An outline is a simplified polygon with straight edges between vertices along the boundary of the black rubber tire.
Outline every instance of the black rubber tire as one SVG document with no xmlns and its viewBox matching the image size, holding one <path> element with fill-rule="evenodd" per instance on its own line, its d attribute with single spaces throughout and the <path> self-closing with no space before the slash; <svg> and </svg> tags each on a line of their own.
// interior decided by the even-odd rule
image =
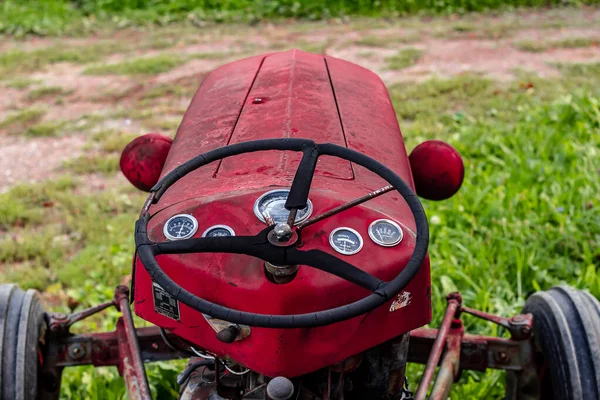
<svg viewBox="0 0 600 400">
<path fill-rule="evenodd" d="M 45 333 L 46 326 L 43 309 L 38 292 L 30 289 L 25 292 L 19 289 L 16 285 L 8 284 L 1 284 L 0 289 L 0 400 L 35 400 L 37 396 L 37 390 L 38 372 L 40 367 L 38 354 L 39 344 Z"/>
<path fill-rule="evenodd" d="M 523 313 L 531 313 L 534 318 L 533 324 L 534 340 L 539 357 L 541 399 L 580 400 L 600 400 L 600 302 L 587 292 L 564 286 L 558 286 L 546 291 L 536 293 L 528 298 L 523 309 Z"/>
</svg>

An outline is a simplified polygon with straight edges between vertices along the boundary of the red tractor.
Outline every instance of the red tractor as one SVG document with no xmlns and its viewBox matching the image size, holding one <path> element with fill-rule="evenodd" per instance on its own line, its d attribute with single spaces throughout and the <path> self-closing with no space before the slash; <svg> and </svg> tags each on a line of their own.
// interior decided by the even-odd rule
<svg viewBox="0 0 600 400">
<path fill-rule="evenodd" d="M 340 59 L 293 50 L 248 58 L 219 67 L 206 77 L 194 97 L 173 140 L 157 135 L 141 136 L 128 145 L 121 156 L 121 169 L 134 186 L 150 192 L 135 225 L 135 248 L 131 289 L 119 285 L 112 301 L 69 315 L 43 312 L 36 291 L 24 292 L 12 285 L 0 285 L 0 319 L 1 399 L 58 399 L 62 368 L 78 365 L 117 366 L 125 381 L 131 399 L 151 398 L 143 363 L 178 358 L 190 358 L 186 368 L 180 375 L 181 399 L 425 399 L 445 399 L 462 370 L 505 369 L 507 399 L 600 399 L 600 302 L 587 292 L 560 286 L 528 297 L 522 314 L 505 319 L 463 306 L 460 293 L 451 293 L 440 329 L 425 329 L 432 316 L 428 221 L 417 195 L 438 201 L 452 196 L 462 185 L 464 169 L 459 153 L 441 141 L 424 142 L 408 157 L 392 104 L 383 82 L 370 71 Z M 112 305 L 122 312 L 114 332 L 74 335 L 69 332 L 70 325 Z M 501 326 L 510 333 L 510 339 L 465 334 L 461 318 L 465 313 Z M 405 377 L 406 362 L 427 364 L 418 387 L 409 386 Z M 130 304 L 137 315 L 156 326 L 135 329 Z"/>
</svg>

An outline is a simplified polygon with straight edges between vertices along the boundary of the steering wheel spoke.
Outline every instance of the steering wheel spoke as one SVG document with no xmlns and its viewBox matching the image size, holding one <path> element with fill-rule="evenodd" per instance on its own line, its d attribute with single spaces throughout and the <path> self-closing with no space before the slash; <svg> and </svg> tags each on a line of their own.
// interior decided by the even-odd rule
<svg viewBox="0 0 600 400">
<path fill-rule="evenodd" d="M 194 238 L 182 240 L 162 242 L 154 244 L 156 254 L 178 254 L 195 253 L 214 252 L 247 254 L 252 253 L 252 249 L 257 242 L 257 236 L 233 236 L 231 237 L 210 237 Z"/>
<path fill-rule="evenodd" d="M 320 250 L 316 250 L 300 251 L 292 248 L 287 251 L 287 262 L 290 264 L 300 264 L 315 268 L 336 276 L 372 292 L 379 294 L 378 289 L 385 285 L 385 282 L 351 264 L 344 261 L 337 257 Z"/>
<path fill-rule="evenodd" d="M 304 146 L 303 151 L 303 155 L 295 175 L 284 207 L 288 210 L 297 210 L 305 208 L 307 205 L 310 188 L 316 167 L 317 162 L 320 155 L 317 145 L 313 144 Z M 291 213 L 295 216 L 295 212 Z"/>
</svg>

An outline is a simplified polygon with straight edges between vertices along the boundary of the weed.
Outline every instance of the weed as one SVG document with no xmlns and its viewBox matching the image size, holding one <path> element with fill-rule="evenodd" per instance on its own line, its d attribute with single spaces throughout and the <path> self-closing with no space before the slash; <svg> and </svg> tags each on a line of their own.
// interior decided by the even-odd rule
<svg viewBox="0 0 600 400">
<path fill-rule="evenodd" d="M 397 33 L 399 34 L 392 35 L 388 34 L 384 35 L 370 35 L 362 37 L 358 40 L 354 41 L 354 45 L 369 47 L 380 47 L 385 48 L 392 47 L 396 46 L 400 44 L 411 43 L 419 40 L 419 35 L 415 34 L 407 34 Z"/>
<path fill-rule="evenodd" d="M 110 74 L 123 75 L 145 75 L 162 73 L 170 70 L 182 64 L 186 61 L 183 57 L 173 54 L 164 54 L 151 57 L 145 57 L 113 64 L 100 64 L 87 67 L 84 71 L 85 74 L 92 75 L 106 75 Z"/>
<path fill-rule="evenodd" d="M 46 86 L 44 87 L 37 88 L 31 91 L 27 95 L 27 100 L 33 101 L 48 97 L 60 97 L 61 95 L 65 95 L 70 93 L 73 91 L 67 90 L 61 87 L 51 86 Z"/>
<path fill-rule="evenodd" d="M 39 80 L 23 77 L 17 77 L 19 78 L 15 78 L 8 82 L 4 84 L 5 87 L 15 89 L 25 89 L 31 86 L 40 82 Z"/>
<path fill-rule="evenodd" d="M 414 48 L 407 48 L 400 51 L 395 55 L 385 58 L 387 64 L 387 68 L 393 70 L 398 70 L 406 68 L 411 66 L 415 64 L 421 56 L 422 52 L 421 50 Z"/>
<path fill-rule="evenodd" d="M 4 129 L 12 134 L 22 132 L 42 119 L 46 112 L 45 110 L 35 107 L 26 108 L 8 115 L 4 120 L 0 122 L 0 129 Z"/>
<path fill-rule="evenodd" d="M 85 155 L 65 162 L 65 168 L 75 173 L 80 174 L 101 173 L 107 175 L 115 174 L 119 169 L 119 156 L 115 154 L 111 154 L 107 155 L 103 154 L 87 154 Z"/>
<path fill-rule="evenodd" d="M 546 51 L 548 48 L 547 44 L 541 41 L 527 40 L 522 40 L 524 41 L 519 41 L 513 44 L 519 49 L 519 50 L 536 53 Z"/>
<path fill-rule="evenodd" d="M 108 153 L 121 152 L 130 141 L 134 139 L 137 135 L 128 133 L 121 131 L 109 130 L 105 130 L 96 133 L 93 135 L 88 147 L 94 147 L 104 152 Z"/>
<path fill-rule="evenodd" d="M 30 72 L 40 70 L 49 65 L 57 63 L 64 62 L 79 64 L 84 64 L 100 60 L 104 56 L 120 50 L 121 46 L 114 43 L 103 43 L 87 46 L 79 46 L 65 47 L 57 45 L 45 48 L 28 51 L 20 50 L 10 50 L 0 53 L 0 73 L 6 76 L 12 74 Z"/>
<path fill-rule="evenodd" d="M 515 46 L 521 50 L 531 52 L 543 52 L 553 48 L 582 48 L 594 46 L 599 43 L 599 39 L 595 38 L 584 38 L 581 37 L 577 38 L 568 38 L 560 40 L 546 42 L 542 41 L 524 41 L 516 42 Z"/>
<path fill-rule="evenodd" d="M 64 121 L 49 121 L 36 124 L 29 127 L 25 131 L 25 135 L 33 137 L 46 137 L 57 136 L 63 133 L 63 129 L 68 124 Z"/>
</svg>

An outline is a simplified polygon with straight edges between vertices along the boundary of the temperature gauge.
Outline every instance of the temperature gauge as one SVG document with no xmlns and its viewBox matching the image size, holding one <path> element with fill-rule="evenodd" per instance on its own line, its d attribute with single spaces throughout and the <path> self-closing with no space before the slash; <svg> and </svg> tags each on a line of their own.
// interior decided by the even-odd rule
<svg viewBox="0 0 600 400">
<path fill-rule="evenodd" d="M 371 239 L 377 244 L 386 247 L 391 247 L 400 243 L 403 238 L 403 232 L 399 225 L 395 222 L 387 219 L 380 219 L 372 222 L 369 227 L 368 232 Z"/>
<path fill-rule="evenodd" d="M 329 237 L 330 244 L 335 251 L 345 255 L 352 255 L 357 253 L 363 248 L 363 240 L 359 233 L 353 229 L 346 227 L 339 227 L 332 231 Z"/>
<path fill-rule="evenodd" d="M 172 217 L 165 223 L 163 230 L 165 237 L 170 240 L 179 240 L 191 238 L 197 231 L 198 227 L 198 223 L 196 219 L 191 215 L 187 214 L 180 214 Z"/>
</svg>

